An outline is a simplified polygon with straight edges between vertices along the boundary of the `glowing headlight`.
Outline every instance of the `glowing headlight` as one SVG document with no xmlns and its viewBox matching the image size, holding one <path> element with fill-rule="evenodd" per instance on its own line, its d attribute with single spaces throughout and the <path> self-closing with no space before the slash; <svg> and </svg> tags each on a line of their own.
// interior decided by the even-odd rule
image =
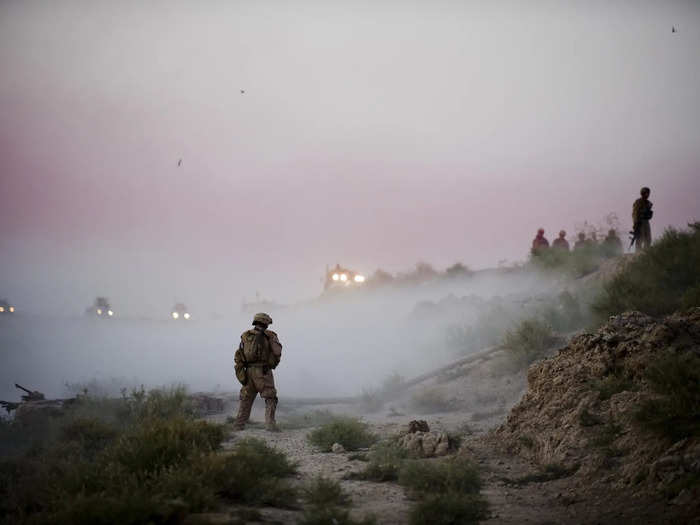
<svg viewBox="0 0 700 525">
<path fill-rule="evenodd" d="M 183 317 L 186 319 L 190 319 L 190 314 L 188 313 L 184 313 Z"/>
<path fill-rule="evenodd" d="M 0 306 L 0 313 L 3 313 L 5 310 L 6 309 L 2 306 Z"/>
<path fill-rule="evenodd" d="M 102 310 L 98 308 L 97 310 L 97 314 L 100 315 L 102 315 Z"/>
<path fill-rule="evenodd" d="M 332 276 L 332 280 L 337 281 L 341 278 L 340 277 L 337 273 L 334 273 Z"/>
<path fill-rule="evenodd" d="M 354 280 L 355 282 L 360 283 L 364 282 L 365 281 L 365 277 L 361 275 L 355 275 Z"/>
<path fill-rule="evenodd" d="M 340 276 L 340 280 L 343 281 L 347 281 L 347 275 L 345 274 L 341 274 Z"/>
<path fill-rule="evenodd" d="M 14 313 L 15 309 L 13 306 L 10 306 L 9 309 L 10 313 Z"/>
<path fill-rule="evenodd" d="M 112 310 L 108 310 L 107 312 L 108 316 L 113 316 L 113 312 Z"/>
<path fill-rule="evenodd" d="M 173 319 L 177 319 L 179 318 L 179 314 L 176 312 L 172 312 L 172 315 Z"/>
</svg>

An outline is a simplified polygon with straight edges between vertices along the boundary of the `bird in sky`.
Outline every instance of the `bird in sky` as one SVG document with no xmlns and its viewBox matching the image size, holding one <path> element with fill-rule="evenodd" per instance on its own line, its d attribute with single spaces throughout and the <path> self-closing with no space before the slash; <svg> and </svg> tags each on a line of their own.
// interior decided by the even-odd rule
<svg viewBox="0 0 700 525">
<path fill-rule="evenodd" d="M 182 163 L 182 159 L 179 159 L 177 165 L 179 167 L 180 167 Z"/>
<path fill-rule="evenodd" d="M 241 94 L 245 94 L 245 90 L 241 89 L 240 92 Z"/>
<path fill-rule="evenodd" d="M 672 26 L 672 33 L 676 33 L 677 31 L 676 27 L 674 26 Z"/>
</svg>

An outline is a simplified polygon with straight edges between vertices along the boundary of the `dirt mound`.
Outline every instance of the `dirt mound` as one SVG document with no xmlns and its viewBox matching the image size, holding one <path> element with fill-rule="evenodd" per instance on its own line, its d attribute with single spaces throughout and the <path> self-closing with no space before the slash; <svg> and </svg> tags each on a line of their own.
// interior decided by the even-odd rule
<svg viewBox="0 0 700 525">
<path fill-rule="evenodd" d="M 573 470 L 586 479 L 586 484 L 631 490 L 639 494 L 660 493 L 672 499 L 675 504 L 700 506 L 700 438 L 696 432 L 679 439 L 645 425 L 637 415 L 644 403 L 660 396 L 649 381 L 649 368 L 671 356 L 700 356 L 700 307 L 658 320 L 635 311 L 613 317 L 595 333 L 577 336 L 554 356 L 532 366 L 528 372 L 528 392 L 511 411 L 507 421 L 495 431 L 495 437 L 511 451 L 544 465 L 554 464 Z M 697 384 L 688 386 L 695 393 L 697 402 Z M 697 405 L 693 413 L 697 419 Z"/>
</svg>

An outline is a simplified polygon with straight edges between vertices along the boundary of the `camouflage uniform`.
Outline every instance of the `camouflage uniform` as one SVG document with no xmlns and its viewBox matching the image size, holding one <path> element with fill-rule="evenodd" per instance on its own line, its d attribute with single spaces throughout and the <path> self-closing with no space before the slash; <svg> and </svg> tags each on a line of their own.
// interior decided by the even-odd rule
<svg viewBox="0 0 700 525">
<path fill-rule="evenodd" d="M 267 325 L 273 322 L 267 314 L 256 314 L 254 320 L 254 328 L 246 331 L 241 335 L 241 341 L 234 357 L 236 376 L 242 385 L 239 397 L 239 408 L 234 427 L 238 430 L 242 430 L 249 418 L 255 397 L 259 393 L 264 400 L 266 405 L 265 416 L 266 425 L 269 430 L 276 430 L 275 415 L 278 400 L 272 370 L 278 365 L 281 359 L 282 346 L 276 333 L 267 329 Z"/>
<path fill-rule="evenodd" d="M 651 238 L 650 221 L 652 213 L 652 203 L 648 199 L 648 188 L 643 188 L 642 196 L 635 201 L 633 205 L 632 217 L 633 219 L 635 237 L 635 250 L 639 251 L 650 246 L 651 242 Z M 644 195 L 646 189 L 646 198 Z"/>
</svg>

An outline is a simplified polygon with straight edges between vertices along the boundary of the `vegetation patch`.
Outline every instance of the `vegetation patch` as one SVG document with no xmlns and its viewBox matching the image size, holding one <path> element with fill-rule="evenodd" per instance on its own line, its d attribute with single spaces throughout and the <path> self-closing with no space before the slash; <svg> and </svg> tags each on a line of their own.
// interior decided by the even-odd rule
<svg viewBox="0 0 700 525">
<path fill-rule="evenodd" d="M 371 516 L 367 516 L 360 520 L 353 519 L 348 510 L 337 507 L 312 507 L 306 510 L 297 525 L 374 525 L 377 523 L 375 518 Z"/>
<path fill-rule="evenodd" d="M 224 426 L 194 420 L 182 389 L 146 392 L 142 389 L 116 400 L 83 399 L 66 409 L 61 416 L 4 421 L 0 425 L 0 521 L 11 523 L 160 523 L 180 521 L 186 514 L 216 509 L 226 502 L 241 504 L 296 505 L 296 495 L 284 479 L 295 472 L 295 466 L 281 453 L 256 440 L 242 440 L 227 454 L 217 453 L 225 436 Z M 14 444 L 17 434 L 32 443 L 28 448 L 5 447 L 5 439 Z"/>
<path fill-rule="evenodd" d="M 488 517 L 488 503 L 480 494 L 463 494 L 450 492 L 445 494 L 431 494 L 415 504 L 411 510 L 409 520 L 410 525 L 423 525 L 427 523 L 438 525 L 474 524 Z"/>
<path fill-rule="evenodd" d="M 331 421 L 314 430 L 307 436 L 310 443 L 325 452 L 330 452 L 333 444 L 338 443 L 342 445 L 346 450 L 353 451 L 362 448 L 367 448 L 377 441 L 377 436 L 371 433 L 368 429 L 368 425 L 357 418 L 341 416 L 337 416 Z"/>
<path fill-rule="evenodd" d="M 389 481 L 394 481 L 398 479 L 398 475 L 404 460 L 407 456 L 407 452 L 404 448 L 400 447 L 393 441 L 384 441 L 373 446 L 367 456 L 368 464 L 364 470 L 358 473 L 353 473 L 348 477 L 352 479 L 360 479 L 380 482 Z"/>
<path fill-rule="evenodd" d="M 604 286 L 604 291 L 594 303 L 593 308 L 603 319 L 626 311 L 637 310 L 652 316 L 662 316 L 681 309 L 699 306 L 700 300 L 700 221 L 689 225 L 689 231 L 667 230 L 661 238 L 625 266 L 625 271 L 618 274 Z"/>
<path fill-rule="evenodd" d="M 700 432 L 700 357 L 690 351 L 680 355 L 673 352 L 668 352 L 646 370 L 645 377 L 656 397 L 644 401 L 636 414 L 636 418 L 639 423 L 653 431 L 675 440 L 691 436 L 697 436 Z"/>
<path fill-rule="evenodd" d="M 303 489 L 302 494 L 304 499 L 308 504 L 312 505 L 325 507 L 330 506 L 348 506 L 351 501 L 349 496 L 343 492 L 338 482 L 321 476 L 315 478 Z"/>
<path fill-rule="evenodd" d="M 399 483 L 408 489 L 413 497 L 418 500 L 412 507 L 409 520 L 411 524 L 435 523 L 440 524 L 466 524 L 475 523 L 488 516 L 488 502 L 480 495 L 481 483 L 478 471 L 470 461 L 460 456 L 448 460 L 436 461 L 416 460 L 404 462 L 399 473 Z"/>
<path fill-rule="evenodd" d="M 551 327 L 545 322 L 535 318 L 523 320 L 513 329 L 507 331 L 503 338 L 502 344 L 511 354 L 516 362 L 523 366 L 527 366 L 536 360 L 542 357 L 546 351 L 554 344 L 555 340 Z"/>
<path fill-rule="evenodd" d="M 448 460 L 440 461 L 410 460 L 404 463 L 399 472 L 398 480 L 400 484 L 415 493 L 436 493 L 453 492 L 474 494 L 479 492 L 481 485 L 480 476 L 475 466 L 466 458 L 456 457 Z"/>
</svg>

